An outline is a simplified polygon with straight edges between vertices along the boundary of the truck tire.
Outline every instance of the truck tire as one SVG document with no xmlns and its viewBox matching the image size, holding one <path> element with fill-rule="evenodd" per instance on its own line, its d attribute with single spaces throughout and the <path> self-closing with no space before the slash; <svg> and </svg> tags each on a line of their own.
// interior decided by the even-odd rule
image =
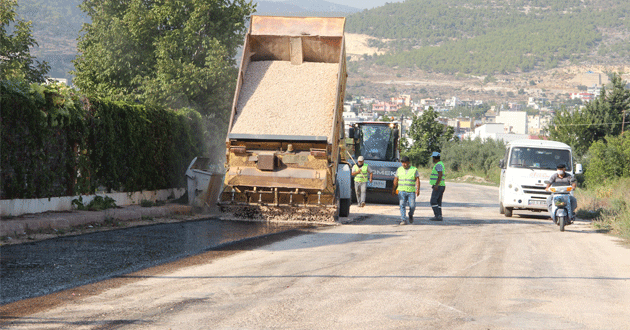
<svg viewBox="0 0 630 330">
<path fill-rule="evenodd" d="M 501 214 L 505 214 L 505 209 L 502 203 L 503 202 L 500 202 L 499 209 L 499 213 Z"/>
<path fill-rule="evenodd" d="M 348 217 L 351 203 L 351 199 L 340 199 L 339 208 L 339 217 Z"/>
<path fill-rule="evenodd" d="M 513 213 L 513 209 L 509 207 L 505 208 L 504 209 L 504 213 L 505 211 L 504 215 L 507 217 L 512 217 Z"/>
</svg>

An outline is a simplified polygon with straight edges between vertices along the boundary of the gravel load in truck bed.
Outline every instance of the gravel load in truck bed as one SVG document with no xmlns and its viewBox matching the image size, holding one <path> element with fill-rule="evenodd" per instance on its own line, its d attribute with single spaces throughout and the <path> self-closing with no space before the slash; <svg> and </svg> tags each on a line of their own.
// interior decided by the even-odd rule
<svg viewBox="0 0 630 330">
<path fill-rule="evenodd" d="M 242 134 L 302 135 L 331 137 L 337 86 L 339 64 L 305 62 L 300 65 L 293 65 L 287 61 L 256 61 L 249 64 L 237 103 L 237 114 L 231 132 Z"/>
</svg>

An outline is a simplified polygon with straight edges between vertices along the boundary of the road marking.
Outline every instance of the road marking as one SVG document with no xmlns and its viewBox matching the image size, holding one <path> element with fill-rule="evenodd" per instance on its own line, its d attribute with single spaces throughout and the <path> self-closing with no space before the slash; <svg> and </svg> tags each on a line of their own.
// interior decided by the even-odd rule
<svg viewBox="0 0 630 330">
<path fill-rule="evenodd" d="M 455 273 L 460 273 L 477 265 L 491 258 L 489 256 L 482 259 L 477 262 L 473 263 L 473 264 L 468 266 L 468 267 L 462 269 Z"/>
<path fill-rule="evenodd" d="M 464 312 L 455 308 L 444 304 L 439 302 L 435 302 L 440 306 L 446 307 L 446 308 L 459 313 L 462 314 L 466 315 L 468 314 Z"/>
</svg>

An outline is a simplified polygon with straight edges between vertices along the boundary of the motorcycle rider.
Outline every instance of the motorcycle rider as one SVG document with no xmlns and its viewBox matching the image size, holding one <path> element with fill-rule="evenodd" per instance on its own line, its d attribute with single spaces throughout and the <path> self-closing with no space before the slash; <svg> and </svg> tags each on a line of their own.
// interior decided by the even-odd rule
<svg viewBox="0 0 630 330">
<path fill-rule="evenodd" d="M 575 190 L 577 185 L 577 181 L 574 176 L 566 172 L 566 165 L 560 163 L 557 167 L 557 172 L 551 175 L 546 186 L 545 191 L 550 191 L 549 189 L 553 183 L 564 183 L 573 187 L 573 190 Z M 572 216 L 571 223 L 575 218 L 575 212 L 577 205 L 577 199 L 572 195 L 570 195 L 570 199 L 572 208 Z M 552 208 L 552 195 L 548 195 L 547 202 L 548 210 L 551 216 Z"/>
</svg>

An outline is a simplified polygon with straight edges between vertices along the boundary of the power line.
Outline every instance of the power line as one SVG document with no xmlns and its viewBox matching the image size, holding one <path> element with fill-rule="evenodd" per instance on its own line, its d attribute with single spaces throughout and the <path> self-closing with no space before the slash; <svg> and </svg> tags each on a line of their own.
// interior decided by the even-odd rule
<svg viewBox="0 0 630 330">
<path fill-rule="evenodd" d="M 606 125 L 623 124 L 620 122 L 616 123 L 602 123 L 594 124 L 596 123 L 586 124 L 565 124 L 559 125 L 561 124 L 556 124 L 553 126 L 593 126 Z"/>
</svg>

